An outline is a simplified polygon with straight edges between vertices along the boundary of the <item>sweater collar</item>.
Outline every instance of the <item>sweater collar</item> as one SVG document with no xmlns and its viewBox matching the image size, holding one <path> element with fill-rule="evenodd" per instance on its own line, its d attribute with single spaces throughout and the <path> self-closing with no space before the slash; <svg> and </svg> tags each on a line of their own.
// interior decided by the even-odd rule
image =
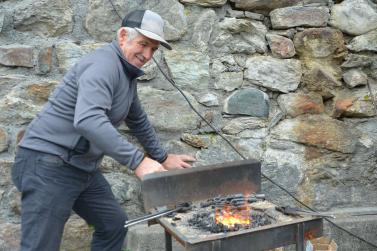
<svg viewBox="0 0 377 251">
<path fill-rule="evenodd" d="M 122 52 L 117 41 L 115 39 L 111 44 L 110 46 L 112 47 L 120 59 L 121 62 L 123 66 L 123 68 L 125 72 L 130 78 L 132 80 L 145 74 L 142 70 L 131 64 L 127 61 Z"/>
</svg>

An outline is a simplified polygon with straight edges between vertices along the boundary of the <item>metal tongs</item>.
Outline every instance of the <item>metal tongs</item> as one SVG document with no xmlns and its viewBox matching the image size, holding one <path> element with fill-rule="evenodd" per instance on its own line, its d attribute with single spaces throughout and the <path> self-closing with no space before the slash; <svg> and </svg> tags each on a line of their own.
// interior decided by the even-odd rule
<svg viewBox="0 0 377 251">
<path fill-rule="evenodd" d="M 187 211 L 191 209 L 191 203 L 190 203 L 187 202 L 179 204 L 176 208 L 170 209 L 166 209 L 166 208 L 158 211 L 155 213 L 150 214 L 137 218 L 130 220 L 125 221 L 125 223 L 124 227 L 126 228 L 140 223 L 158 218 L 163 216 L 168 215 L 172 213 L 179 212 L 183 212 Z"/>
<path fill-rule="evenodd" d="M 322 217 L 329 218 L 337 218 L 334 216 L 335 215 L 318 212 L 306 210 L 299 208 L 287 206 L 277 206 L 274 208 L 278 211 L 282 212 L 283 214 L 297 216 L 306 216 Z"/>
</svg>

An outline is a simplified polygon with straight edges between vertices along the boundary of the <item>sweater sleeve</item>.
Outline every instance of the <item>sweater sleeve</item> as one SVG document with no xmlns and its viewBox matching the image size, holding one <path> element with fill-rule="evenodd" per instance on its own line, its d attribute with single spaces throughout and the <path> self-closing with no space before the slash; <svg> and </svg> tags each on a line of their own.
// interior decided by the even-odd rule
<svg viewBox="0 0 377 251">
<path fill-rule="evenodd" d="M 92 144 L 94 144 L 107 155 L 134 170 L 140 163 L 144 156 L 143 152 L 125 139 L 116 129 L 112 124 L 107 113 L 111 108 L 114 91 L 114 84 L 117 80 L 118 74 L 116 68 L 108 65 L 104 67 L 103 63 L 92 63 L 85 68 L 77 79 L 78 89 L 74 118 L 74 128 Z"/>
<path fill-rule="evenodd" d="M 131 130 L 132 134 L 136 136 L 138 140 L 144 148 L 151 158 L 161 163 L 167 158 L 167 152 L 162 146 L 159 139 L 146 114 L 142 107 L 139 99 L 137 93 L 136 93 L 134 97 L 132 105 L 131 105 L 129 113 L 125 121 L 127 125 Z"/>
</svg>

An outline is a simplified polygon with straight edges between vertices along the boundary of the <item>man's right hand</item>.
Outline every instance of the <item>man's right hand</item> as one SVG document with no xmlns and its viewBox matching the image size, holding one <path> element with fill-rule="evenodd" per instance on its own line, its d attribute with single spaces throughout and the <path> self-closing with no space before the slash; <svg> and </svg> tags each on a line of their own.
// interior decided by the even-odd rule
<svg viewBox="0 0 377 251">
<path fill-rule="evenodd" d="M 135 170 L 135 174 L 138 178 L 142 179 L 144 175 L 151 173 L 166 171 L 167 171 L 160 163 L 150 158 L 146 157 L 143 160 Z"/>
</svg>

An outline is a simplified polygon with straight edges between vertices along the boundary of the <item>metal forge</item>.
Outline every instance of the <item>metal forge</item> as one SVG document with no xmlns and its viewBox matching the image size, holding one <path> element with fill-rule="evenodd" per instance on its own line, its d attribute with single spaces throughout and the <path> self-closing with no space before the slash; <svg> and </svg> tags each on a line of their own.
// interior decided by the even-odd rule
<svg viewBox="0 0 377 251">
<path fill-rule="evenodd" d="M 323 222 L 322 218 L 307 216 L 287 216 L 275 209 L 276 205 L 266 200 L 261 192 L 261 168 L 260 163 L 254 160 L 244 160 L 216 165 L 212 165 L 165 172 L 148 175 L 142 182 L 142 190 L 145 209 L 153 212 L 157 208 L 163 206 L 173 207 L 185 202 L 192 202 L 192 207 L 188 210 L 157 219 L 158 223 L 165 229 L 166 251 L 172 251 L 172 236 L 188 251 L 254 251 L 265 250 L 295 244 L 298 251 L 304 251 L 305 240 L 322 236 L 323 228 Z"/>
</svg>

